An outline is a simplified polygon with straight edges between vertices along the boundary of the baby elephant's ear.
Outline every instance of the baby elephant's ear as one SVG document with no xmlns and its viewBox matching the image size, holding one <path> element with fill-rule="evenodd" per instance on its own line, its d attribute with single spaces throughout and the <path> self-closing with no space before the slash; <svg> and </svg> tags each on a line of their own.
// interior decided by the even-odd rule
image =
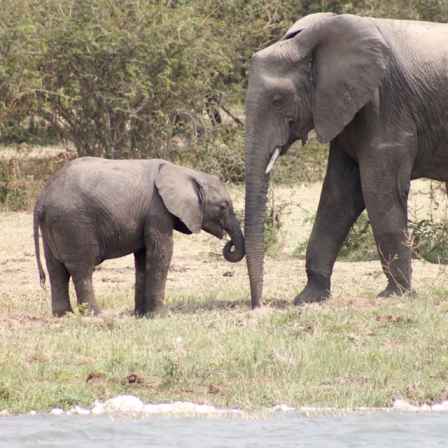
<svg viewBox="0 0 448 448">
<path fill-rule="evenodd" d="M 203 208 L 201 191 L 201 187 L 188 169 L 176 166 L 170 163 L 166 163 L 161 166 L 155 182 L 156 187 L 168 211 L 180 220 L 188 229 L 191 233 L 198 233 L 201 229 L 203 218 Z"/>
</svg>

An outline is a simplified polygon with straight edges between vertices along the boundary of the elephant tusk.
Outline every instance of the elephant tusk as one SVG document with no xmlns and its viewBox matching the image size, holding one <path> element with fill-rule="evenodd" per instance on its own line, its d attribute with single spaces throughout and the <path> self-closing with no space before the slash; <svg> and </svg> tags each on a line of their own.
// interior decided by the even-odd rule
<svg viewBox="0 0 448 448">
<path fill-rule="evenodd" d="M 280 154 L 280 148 L 277 147 L 274 152 L 266 168 L 265 173 L 265 174 L 269 174 L 271 171 L 274 165 Z"/>
</svg>

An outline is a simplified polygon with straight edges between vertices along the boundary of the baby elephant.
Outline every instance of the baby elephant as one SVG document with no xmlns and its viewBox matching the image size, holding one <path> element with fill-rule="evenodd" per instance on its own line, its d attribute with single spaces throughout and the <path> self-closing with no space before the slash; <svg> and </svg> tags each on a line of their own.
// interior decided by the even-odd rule
<svg viewBox="0 0 448 448">
<path fill-rule="evenodd" d="M 83 157 L 68 163 L 50 178 L 37 200 L 34 211 L 34 242 L 41 284 L 45 284 L 45 274 L 41 264 L 39 244 L 39 227 L 41 232 L 51 287 L 52 313 L 58 317 L 72 311 L 69 299 L 69 277 L 73 278 L 78 304 L 87 304 L 90 312 L 95 314 L 99 312 L 95 299 L 92 283 L 93 268 L 104 260 L 119 257 L 133 253 L 135 262 L 135 314 L 139 316 L 156 312 L 163 306 L 166 279 L 173 251 L 173 229 L 186 234 L 197 233 L 202 229 L 221 239 L 226 231 L 231 239 L 224 247 L 223 254 L 227 261 L 238 262 L 244 257 L 244 240 L 239 222 L 235 216 L 231 200 L 223 184 L 217 177 L 175 165 L 163 160 L 111 160 L 89 157 Z"/>
</svg>

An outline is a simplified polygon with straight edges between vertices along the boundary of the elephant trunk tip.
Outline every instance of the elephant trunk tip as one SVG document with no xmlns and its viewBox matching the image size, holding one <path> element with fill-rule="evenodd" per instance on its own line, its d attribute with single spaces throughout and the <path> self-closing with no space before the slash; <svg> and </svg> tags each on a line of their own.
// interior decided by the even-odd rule
<svg viewBox="0 0 448 448">
<path fill-rule="evenodd" d="M 233 241 L 234 240 L 229 240 L 225 245 L 223 249 L 223 255 L 225 259 L 229 262 L 234 263 L 236 263 L 240 261 L 244 258 L 245 254 L 244 244 L 242 247 L 237 247 Z"/>
</svg>

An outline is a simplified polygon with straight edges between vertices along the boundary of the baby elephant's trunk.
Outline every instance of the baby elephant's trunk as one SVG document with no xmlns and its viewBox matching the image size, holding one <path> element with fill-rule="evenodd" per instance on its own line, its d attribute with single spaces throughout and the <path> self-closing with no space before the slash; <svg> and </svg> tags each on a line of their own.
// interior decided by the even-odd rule
<svg viewBox="0 0 448 448">
<path fill-rule="evenodd" d="M 240 224 L 237 218 L 232 214 L 227 227 L 226 225 L 226 230 L 229 235 L 231 240 L 227 242 L 223 249 L 223 255 L 226 260 L 233 263 L 241 261 L 245 255 L 245 248 L 244 239 L 241 228 Z"/>
</svg>

